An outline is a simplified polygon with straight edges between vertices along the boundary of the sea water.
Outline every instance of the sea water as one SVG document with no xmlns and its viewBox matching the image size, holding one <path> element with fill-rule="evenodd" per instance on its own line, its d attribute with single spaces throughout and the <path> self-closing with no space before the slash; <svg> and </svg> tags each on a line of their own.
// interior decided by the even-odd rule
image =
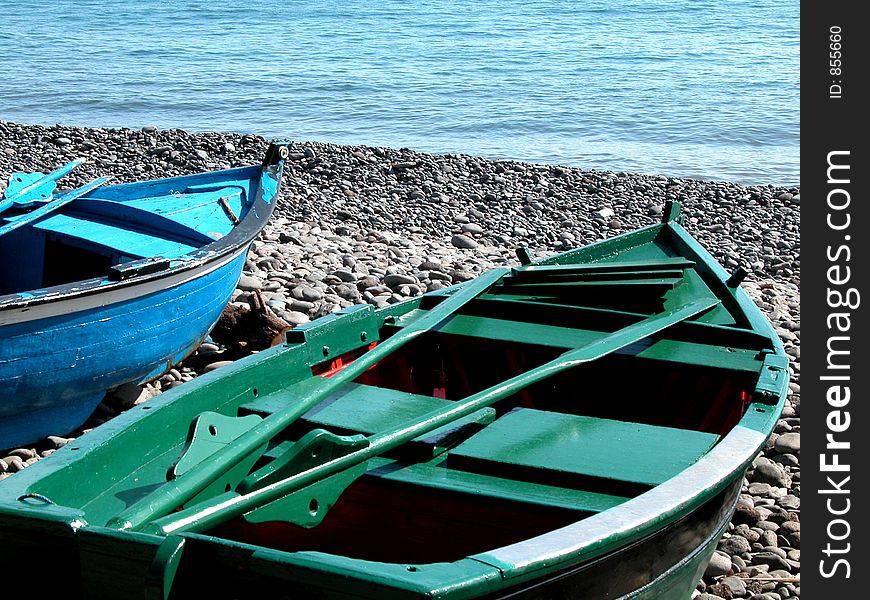
<svg viewBox="0 0 870 600">
<path fill-rule="evenodd" d="M 236 131 L 290 139 L 408 148 L 437 153 L 458 153 L 611 170 L 760 184 L 799 184 L 799 2 L 777 0 L 680 1 L 458 0 L 347 0 L 341 1 L 55 0 L 48 2 L 0 0 L 0 119 L 22 123 L 137 128 L 146 125 L 195 131 Z"/>
</svg>

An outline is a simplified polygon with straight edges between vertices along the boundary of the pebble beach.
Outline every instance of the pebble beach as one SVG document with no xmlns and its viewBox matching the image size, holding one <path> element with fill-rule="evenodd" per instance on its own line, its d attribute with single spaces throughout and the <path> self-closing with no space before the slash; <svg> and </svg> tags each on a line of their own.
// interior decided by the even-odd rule
<svg viewBox="0 0 870 600">
<path fill-rule="evenodd" d="M 730 272 L 740 266 L 750 273 L 742 285 L 777 329 L 790 359 L 790 394 L 774 433 L 749 470 L 733 520 L 696 591 L 698 600 L 730 599 L 775 600 L 800 596 L 800 188 L 791 186 L 748 185 L 481 158 L 458 154 L 436 155 L 401 149 L 293 141 L 283 176 L 280 197 L 273 217 L 251 249 L 232 302 L 247 306 L 249 297 L 258 292 L 277 317 L 294 327 L 361 302 L 379 307 L 473 278 L 494 266 L 517 265 L 516 248 L 527 247 L 534 256 L 547 256 L 658 222 L 666 200 L 680 200 L 687 230 Z M 109 129 L 28 125 L 0 121 L 0 188 L 14 171 L 48 172 L 78 157 L 87 161 L 61 181 L 61 189 L 73 188 L 100 176 L 111 175 L 114 183 L 159 178 L 260 163 L 269 141 L 255 135 L 230 133 L 191 133 L 177 129 Z M 0 483 L 124 410 L 227 363 L 239 354 L 209 339 L 192 356 L 160 378 L 142 385 L 126 385 L 110 393 L 88 422 L 76 432 L 60 432 L 30 447 L 0 451 Z"/>
</svg>

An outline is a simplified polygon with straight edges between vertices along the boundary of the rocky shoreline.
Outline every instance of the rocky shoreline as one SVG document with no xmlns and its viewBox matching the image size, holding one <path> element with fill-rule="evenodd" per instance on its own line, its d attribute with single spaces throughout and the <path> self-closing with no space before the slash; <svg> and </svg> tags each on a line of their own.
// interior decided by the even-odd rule
<svg viewBox="0 0 870 600">
<path fill-rule="evenodd" d="M 680 200 L 686 218 L 685 226 L 729 271 L 741 265 L 750 273 L 743 286 L 774 324 L 792 361 L 791 393 L 771 440 L 750 468 L 734 519 L 697 590 L 700 600 L 743 598 L 776 600 L 800 595 L 800 212 L 800 189 L 792 187 L 756 186 L 483 159 L 464 155 L 431 155 L 408 150 L 302 142 L 292 144 L 275 215 L 251 250 L 233 302 L 244 304 L 258 292 L 277 316 L 294 326 L 360 302 L 381 306 L 472 278 L 493 266 L 517 264 L 514 249 L 523 246 L 542 257 L 657 222 L 666 200 Z M 48 127 L 0 122 L 0 178 L 4 185 L 12 171 L 49 171 L 77 157 L 88 161 L 63 180 L 62 187 L 74 187 L 101 175 L 113 175 L 117 183 L 255 164 L 262 159 L 268 141 L 253 135 L 218 133 L 193 134 L 180 130 Z M 10 476 L 125 409 L 224 364 L 238 355 L 210 341 L 171 372 L 143 386 L 124 386 L 108 396 L 82 430 L 48 438 L 33 446 L 0 453 L 0 479 Z"/>
</svg>

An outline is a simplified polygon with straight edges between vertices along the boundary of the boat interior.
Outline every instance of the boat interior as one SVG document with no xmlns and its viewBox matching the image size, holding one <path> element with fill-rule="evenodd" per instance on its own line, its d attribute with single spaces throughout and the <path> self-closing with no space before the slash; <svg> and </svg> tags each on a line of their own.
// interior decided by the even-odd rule
<svg viewBox="0 0 870 600">
<path fill-rule="evenodd" d="M 253 181 L 240 172 L 237 180 L 216 179 L 214 172 L 175 179 L 101 187 L 94 186 L 81 195 L 75 190 L 34 201 L 12 203 L 0 215 L 0 295 L 58 286 L 92 278 L 124 279 L 142 272 L 144 259 L 150 269 L 186 255 L 228 234 L 245 214 L 256 190 Z"/>
</svg>

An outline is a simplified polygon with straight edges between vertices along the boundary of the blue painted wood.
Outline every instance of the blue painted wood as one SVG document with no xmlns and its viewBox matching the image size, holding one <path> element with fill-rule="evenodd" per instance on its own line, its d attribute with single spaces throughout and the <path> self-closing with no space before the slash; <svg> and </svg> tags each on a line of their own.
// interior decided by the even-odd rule
<svg viewBox="0 0 870 600">
<path fill-rule="evenodd" d="M 50 201 L 56 186 L 56 181 L 84 162 L 82 158 L 68 163 L 56 170 L 48 174 L 36 173 L 29 174 L 21 173 L 13 173 L 0 201 L 0 213 L 14 206 L 25 207 L 35 203 Z"/>
<path fill-rule="evenodd" d="M 62 195 L 47 202 L 41 206 L 0 227 L 0 236 L 6 235 L 24 226 L 35 222 L 53 213 L 58 211 L 69 203 L 108 181 L 111 178 L 103 177 L 89 183 L 82 187 Z"/>
<path fill-rule="evenodd" d="M 0 438 L 0 447 L 11 447 L 50 435 L 67 433 L 86 420 L 109 389 L 126 382 L 146 380 L 165 371 L 195 349 L 218 319 L 236 285 L 245 261 L 245 253 L 241 252 L 231 263 L 193 281 L 108 306 L 3 327 L 0 343 Z"/>
<path fill-rule="evenodd" d="M 123 383 L 144 381 L 160 375 L 195 349 L 216 322 L 238 282 L 250 244 L 272 214 L 287 144 L 274 144 L 262 165 L 148 182 L 138 182 L 92 189 L 37 220 L 14 214 L 10 221 L 25 220 L 0 239 L 0 398 L 0 449 L 23 445 L 53 434 L 64 435 L 83 423 L 109 390 Z M 157 258 L 158 269 L 125 269 L 126 263 Z M 85 262 L 87 276 L 66 280 L 64 274 L 81 268 Z"/>
</svg>

